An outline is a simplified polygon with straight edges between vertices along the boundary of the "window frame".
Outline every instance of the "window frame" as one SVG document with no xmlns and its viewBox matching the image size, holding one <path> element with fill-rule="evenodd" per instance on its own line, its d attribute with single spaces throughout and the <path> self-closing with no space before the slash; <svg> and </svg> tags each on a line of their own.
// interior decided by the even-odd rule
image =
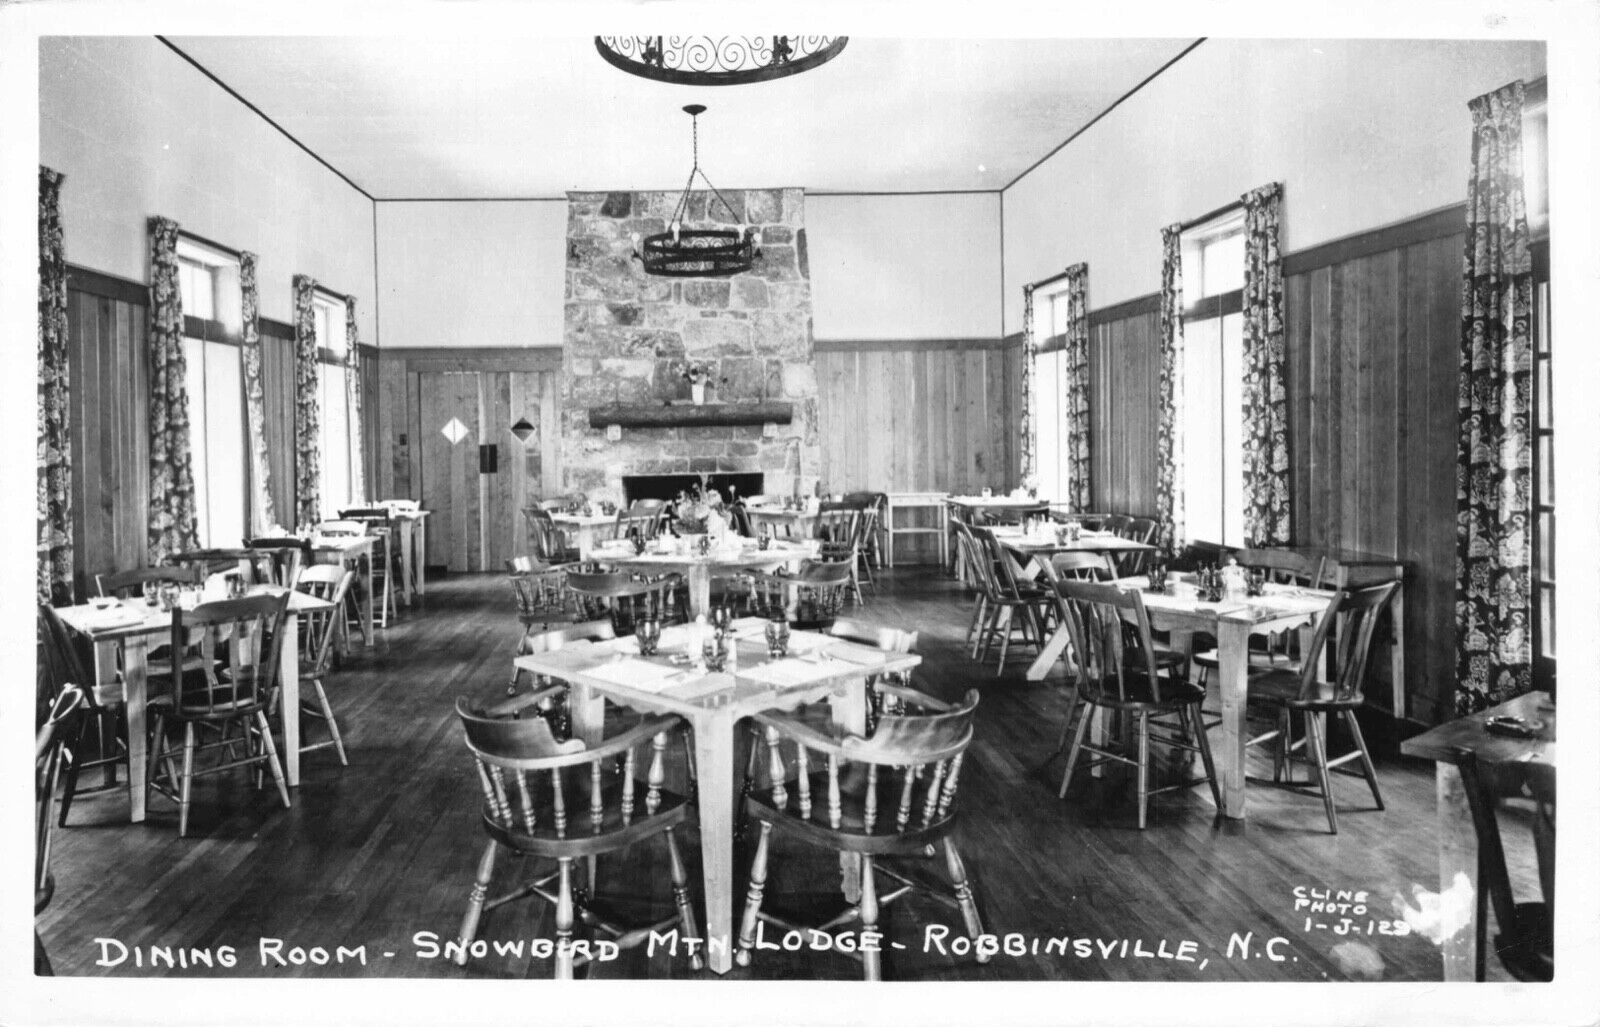
<svg viewBox="0 0 1600 1027">
<path fill-rule="evenodd" d="M 358 443 L 351 430 L 348 382 L 344 379 L 347 371 L 346 353 L 327 345 L 336 330 L 341 341 L 345 341 L 345 314 L 349 297 L 319 286 L 313 290 L 313 307 L 329 311 L 325 321 L 329 338 L 317 335 L 317 361 L 319 365 L 319 382 L 327 382 L 334 373 L 341 384 L 339 391 L 344 412 L 344 500 L 325 511 L 325 515 L 336 513 L 339 506 L 349 506 L 354 498 L 350 495 L 355 477 L 356 461 L 360 459 Z M 330 450 L 328 435 L 329 417 L 319 394 L 319 474 L 322 480 L 324 496 L 328 495 Z"/>
<path fill-rule="evenodd" d="M 1223 239 L 1245 234 L 1244 203 L 1238 202 L 1224 207 L 1184 227 L 1180 236 L 1184 290 L 1181 318 L 1186 336 L 1192 327 L 1211 320 L 1218 321 L 1219 343 L 1224 348 L 1227 344 L 1227 318 L 1243 313 L 1243 286 L 1208 295 L 1203 293 L 1190 302 L 1191 282 L 1204 282 L 1205 253 Z M 1185 494 L 1185 542 L 1205 541 L 1227 546 L 1231 537 L 1241 545 L 1248 541 L 1243 534 L 1243 506 L 1236 510 L 1229 510 L 1228 497 L 1238 489 L 1219 489 L 1221 538 L 1200 540 L 1194 535 L 1189 512 L 1192 506 L 1188 501 L 1189 463 L 1192 447 L 1185 445 L 1185 467 L 1178 469 Z M 1226 411 L 1227 377 L 1219 367 L 1219 410 Z M 1243 479 L 1242 444 L 1233 462 L 1241 484 Z M 1188 376 L 1191 365 L 1186 351 L 1184 393 L 1186 406 L 1190 395 Z M 1242 402 L 1234 413 L 1240 422 L 1238 436 L 1242 442 Z M 1226 461 L 1225 439 L 1218 439 L 1218 447 Z M 1238 534 L 1230 535 L 1229 526 L 1236 520 Z M 1187 418 L 1187 410 L 1179 410 L 1180 422 Z M 1242 345 L 1242 325 L 1238 342 Z"/>
<path fill-rule="evenodd" d="M 1053 333 L 1040 338 L 1036 346 L 1033 372 L 1035 395 L 1044 395 L 1043 382 L 1044 357 L 1049 357 L 1053 372 L 1055 407 L 1058 415 L 1053 426 L 1056 444 L 1053 448 L 1056 491 L 1046 490 L 1039 469 L 1043 467 L 1045 451 L 1043 433 L 1044 419 L 1036 416 L 1035 433 L 1038 446 L 1035 456 L 1035 476 L 1041 479 L 1039 483 L 1040 494 L 1064 505 L 1068 500 L 1063 488 L 1068 478 L 1069 455 L 1059 443 L 1066 417 L 1063 382 L 1065 371 L 1062 355 L 1066 348 L 1066 327 L 1064 318 L 1061 332 L 1053 332 L 1058 304 L 1064 311 L 1069 303 L 1069 291 L 1066 279 L 1050 282 L 1050 288 L 1037 289 L 1034 296 L 1034 323 Z"/>
<path fill-rule="evenodd" d="M 242 326 L 236 321 L 224 320 L 222 316 L 234 309 L 236 318 L 243 318 L 237 304 L 228 305 L 224 299 L 237 297 L 239 258 L 235 252 L 188 233 L 179 232 L 177 255 L 180 266 L 201 266 L 209 271 L 211 319 L 184 313 L 183 343 L 197 342 L 202 359 L 200 395 L 188 395 L 189 414 L 192 430 L 198 420 L 203 430 L 203 452 L 207 458 L 201 461 L 200 473 L 205 475 L 204 488 L 207 502 L 197 505 L 197 519 L 204 519 L 197 526 L 205 546 L 215 547 L 217 526 L 212 523 L 211 494 L 214 483 L 209 472 L 209 457 L 216 430 L 226 419 L 214 420 L 207 400 L 210 393 L 207 381 L 213 347 L 225 347 L 238 364 L 238 425 L 239 506 L 241 519 L 237 527 L 241 541 L 250 534 L 250 480 L 248 470 L 248 426 L 242 362 Z M 180 273 L 180 297 L 187 312 L 189 297 L 183 294 Z M 224 279 L 229 270 L 232 274 L 231 282 Z M 196 403 L 202 404 L 197 418 Z M 191 449 L 194 434 L 191 430 Z"/>
</svg>

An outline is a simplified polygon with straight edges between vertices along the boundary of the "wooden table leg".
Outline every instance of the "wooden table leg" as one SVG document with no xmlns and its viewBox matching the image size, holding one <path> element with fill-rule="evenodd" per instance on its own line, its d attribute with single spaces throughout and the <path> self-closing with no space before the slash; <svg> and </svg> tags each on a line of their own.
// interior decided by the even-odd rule
<svg viewBox="0 0 1600 1027">
<path fill-rule="evenodd" d="M 426 518 L 418 518 L 415 523 L 416 527 L 415 584 L 417 595 L 425 595 L 426 547 Z"/>
<path fill-rule="evenodd" d="M 1442 940 L 1443 979 L 1447 982 L 1469 982 L 1475 979 L 1476 949 L 1477 839 L 1461 776 L 1455 765 L 1440 761 L 1436 766 L 1436 785 L 1439 886 Z M 1466 886 L 1459 883 L 1464 876 Z"/>
<path fill-rule="evenodd" d="M 1247 739 L 1246 706 L 1249 624 L 1223 618 L 1217 621 L 1219 659 L 1218 678 L 1222 720 L 1222 745 L 1214 751 L 1214 759 L 1220 779 L 1224 816 L 1242 820 L 1245 812 L 1245 744 Z"/>
<path fill-rule="evenodd" d="M 374 634 L 375 620 L 374 616 L 373 561 L 373 546 L 368 545 L 361 556 L 365 586 L 366 598 L 363 616 L 365 643 L 368 647 L 374 644 Z"/>
<path fill-rule="evenodd" d="M 1026 671 L 1026 680 L 1036 681 L 1045 679 L 1054 663 L 1062 657 L 1070 641 L 1069 632 L 1064 621 L 1050 636 L 1036 658 Z"/>
<path fill-rule="evenodd" d="M 691 618 L 709 614 L 710 606 L 710 566 L 703 562 L 697 562 L 690 565 L 687 577 Z"/>
<path fill-rule="evenodd" d="M 592 748 L 603 740 L 604 724 L 604 699 L 589 685 L 574 682 L 569 685 L 568 708 L 571 736 L 584 742 Z"/>
<path fill-rule="evenodd" d="M 122 684 L 128 735 L 128 784 L 130 803 L 130 822 L 139 823 L 146 819 L 146 789 L 149 759 L 146 714 L 148 694 L 148 641 L 144 636 L 127 638 L 123 643 L 102 642 L 95 645 L 96 679 L 103 681 L 115 680 L 117 654 L 120 648 L 123 656 Z"/>
<path fill-rule="evenodd" d="M 866 678 L 863 674 L 846 683 L 841 691 L 836 691 L 830 698 L 830 710 L 833 723 L 841 734 L 865 737 L 867 731 L 865 701 Z M 846 901 L 851 903 L 860 902 L 861 863 L 858 853 L 840 852 L 841 887 Z"/>
<path fill-rule="evenodd" d="M 283 638 L 279 658 L 280 707 L 282 711 L 283 743 L 282 759 L 287 785 L 291 787 L 299 786 L 301 741 L 300 734 L 300 689 L 299 674 L 298 617 L 291 612 L 284 617 Z M 342 616 L 342 611 L 334 610 L 333 616 Z"/>
<path fill-rule="evenodd" d="M 414 522 L 409 519 L 401 519 L 397 521 L 399 527 L 400 565 L 400 587 L 397 594 L 409 609 L 414 586 L 413 565 Z"/>
<path fill-rule="evenodd" d="M 1402 584 L 1395 592 L 1389 609 L 1393 627 L 1391 643 L 1392 715 L 1398 720 L 1404 719 L 1406 712 L 1406 701 L 1407 693 L 1405 677 L 1404 590 L 1403 566 L 1396 569 L 1396 577 Z"/>
<path fill-rule="evenodd" d="M 733 824 L 734 820 L 734 721 L 726 706 L 705 711 L 692 722 L 697 773 L 697 793 L 707 940 L 706 963 L 714 973 L 725 974 L 733 967 L 734 911 Z"/>
</svg>

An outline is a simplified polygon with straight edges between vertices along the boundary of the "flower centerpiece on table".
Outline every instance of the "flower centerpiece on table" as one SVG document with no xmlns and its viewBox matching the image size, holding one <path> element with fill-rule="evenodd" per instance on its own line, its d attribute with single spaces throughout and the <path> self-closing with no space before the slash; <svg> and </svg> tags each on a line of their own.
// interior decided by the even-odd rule
<svg viewBox="0 0 1600 1027">
<path fill-rule="evenodd" d="M 680 535 L 707 534 L 714 526 L 725 523 L 722 497 L 718 491 L 709 487 L 709 475 L 702 473 L 698 484 L 691 489 L 680 492 L 673 507 L 677 523 L 677 530 Z"/>
<path fill-rule="evenodd" d="M 691 362 L 683 369 L 682 378 L 690 384 L 693 401 L 698 405 L 704 403 L 706 385 L 725 385 L 728 379 L 717 375 L 712 364 L 706 363 Z"/>
</svg>

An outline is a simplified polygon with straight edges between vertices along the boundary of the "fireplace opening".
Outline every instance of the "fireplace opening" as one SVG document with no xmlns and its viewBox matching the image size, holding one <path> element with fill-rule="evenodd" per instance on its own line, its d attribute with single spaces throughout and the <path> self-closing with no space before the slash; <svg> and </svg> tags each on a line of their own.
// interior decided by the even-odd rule
<svg viewBox="0 0 1600 1027">
<path fill-rule="evenodd" d="M 681 492 L 689 490 L 700 483 L 700 474 L 679 474 L 626 475 L 621 478 L 625 504 L 641 499 L 673 500 Z M 721 494 L 725 502 L 731 501 L 734 496 L 745 497 L 762 493 L 764 484 L 764 473 L 715 472 L 708 474 L 708 486 Z"/>
</svg>

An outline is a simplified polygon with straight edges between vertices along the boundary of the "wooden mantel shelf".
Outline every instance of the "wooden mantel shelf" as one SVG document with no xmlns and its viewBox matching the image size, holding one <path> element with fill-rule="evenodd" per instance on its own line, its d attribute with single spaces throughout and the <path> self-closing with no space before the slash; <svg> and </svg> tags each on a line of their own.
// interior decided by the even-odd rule
<svg viewBox="0 0 1600 1027">
<path fill-rule="evenodd" d="M 710 403 L 699 405 L 685 402 L 645 404 L 624 404 L 590 408 L 588 421 L 592 427 L 603 429 L 614 424 L 624 428 L 663 428 L 705 426 L 737 426 L 792 423 L 793 417 L 793 403 L 779 401 L 762 401 L 751 403 Z"/>
</svg>

